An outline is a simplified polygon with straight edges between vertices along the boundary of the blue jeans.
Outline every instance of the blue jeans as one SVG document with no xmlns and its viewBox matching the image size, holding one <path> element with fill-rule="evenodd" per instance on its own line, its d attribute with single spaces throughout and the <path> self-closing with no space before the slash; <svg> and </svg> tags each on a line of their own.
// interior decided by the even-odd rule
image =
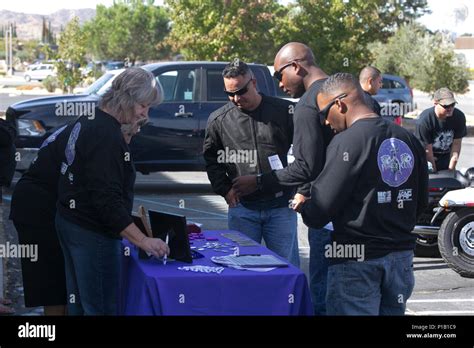
<svg viewBox="0 0 474 348">
<path fill-rule="evenodd" d="M 308 239 L 310 248 L 309 269 L 309 282 L 314 311 L 314 314 L 318 316 L 322 316 L 326 315 L 326 304 L 327 282 L 327 277 L 329 262 L 328 258 L 325 257 L 325 249 L 326 245 L 331 245 L 332 241 L 332 231 L 324 228 L 320 229 L 308 228 Z"/>
<path fill-rule="evenodd" d="M 65 261 L 66 283 L 68 298 L 68 315 L 118 315 L 118 294 L 120 270 L 120 263 L 122 251 L 120 240 L 113 239 L 101 234 L 83 228 L 65 219 L 58 213 L 56 217 L 56 228 Z"/>
<path fill-rule="evenodd" d="M 405 250 L 391 253 L 378 259 L 370 259 L 362 262 L 348 261 L 338 264 L 330 265 L 328 274 L 327 311 L 328 315 L 404 315 L 407 301 L 411 295 L 414 287 L 413 258 L 413 250 Z"/>
<path fill-rule="evenodd" d="M 287 207 L 275 208 L 271 209 L 255 210 L 247 209 L 240 203 L 235 207 L 228 209 L 228 221 L 229 229 L 238 231 L 246 235 L 250 238 L 259 243 L 264 239 L 267 247 L 278 255 L 283 257 L 296 267 L 300 266 L 297 232 L 297 216 L 295 212 Z"/>
</svg>

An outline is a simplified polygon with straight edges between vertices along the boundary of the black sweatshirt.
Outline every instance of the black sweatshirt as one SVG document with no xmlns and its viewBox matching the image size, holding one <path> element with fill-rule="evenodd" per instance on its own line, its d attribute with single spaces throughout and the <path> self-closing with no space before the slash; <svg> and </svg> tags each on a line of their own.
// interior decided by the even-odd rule
<svg viewBox="0 0 474 348">
<path fill-rule="evenodd" d="M 18 223 L 45 227 L 49 226 L 54 229 L 56 211 L 57 195 L 57 190 L 62 156 L 70 135 L 73 125 L 61 127 L 48 137 L 43 143 L 36 158 L 15 186 L 12 196 L 10 215 L 10 219 Z"/>
<path fill-rule="evenodd" d="M 326 79 L 322 79 L 314 82 L 306 92 L 302 96 L 296 106 L 293 118 L 294 129 L 293 140 L 293 153 L 295 160 L 283 169 L 266 173 L 262 177 L 263 191 L 272 191 L 276 185 L 293 186 L 299 185 L 297 192 L 305 196 L 309 196 L 311 183 L 318 175 L 324 166 L 325 158 L 325 151 L 333 135 L 330 127 L 322 126 L 318 117 L 319 111 L 316 101 L 316 97 L 319 91 Z"/>
<path fill-rule="evenodd" d="M 306 201 L 302 209 L 303 220 L 309 227 L 320 228 L 332 220 L 334 227 L 333 241 L 337 244 L 361 244 L 365 246 L 365 259 L 381 257 L 393 251 L 414 249 L 416 236 L 411 233 L 417 218 L 426 208 L 428 201 L 428 173 L 425 152 L 419 141 L 408 131 L 382 118 L 378 117 L 358 120 L 351 127 L 335 136 L 327 150 L 327 160 L 324 168 L 313 184 L 311 190 L 311 200 Z"/>
<path fill-rule="evenodd" d="M 107 235 L 114 238 L 120 238 L 119 233 L 132 223 L 131 212 L 133 205 L 133 187 L 135 179 L 135 168 L 130 154 L 130 150 L 122 135 L 120 123 L 116 119 L 97 108 L 95 108 L 95 118 L 81 117 L 76 123 L 72 131 L 62 159 L 61 172 L 58 188 L 58 212 L 66 219 L 84 228 Z"/>
</svg>

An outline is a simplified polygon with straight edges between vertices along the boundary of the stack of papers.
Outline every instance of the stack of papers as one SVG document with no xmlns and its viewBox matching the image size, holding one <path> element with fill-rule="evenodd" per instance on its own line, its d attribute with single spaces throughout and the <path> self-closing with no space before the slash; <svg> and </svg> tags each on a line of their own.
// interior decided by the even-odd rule
<svg viewBox="0 0 474 348">
<path fill-rule="evenodd" d="M 288 263 L 272 255 L 237 255 L 239 256 L 231 255 L 221 256 L 212 257 L 211 260 L 215 263 L 231 267 L 242 268 L 258 268 L 281 267 L 288 267 Z"/>
</svg>

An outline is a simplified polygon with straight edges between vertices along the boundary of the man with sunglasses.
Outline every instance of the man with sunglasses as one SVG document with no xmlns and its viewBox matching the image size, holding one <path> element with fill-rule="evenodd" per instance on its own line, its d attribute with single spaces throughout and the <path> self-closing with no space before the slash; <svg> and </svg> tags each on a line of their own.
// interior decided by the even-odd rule
<svg viewBox="0 0 474 348">
<path fill-rule="evenodd" d="M 293 98 L 301 98 L 295 107 L 294 120 L 293 152 L 295 159 L 289 166 L 283 169 L 265 173 L 261 176 L 241 176 L 235 180 L 234 187 L 238 192 L 247 193 L 257 189 L 257 188 L 266 193 L 279 185 L 290 186 L 298 186 L 297 193 L 294 197 L 292 203 L 295 210 L 310 194 L 310 183 L 317 177 L 324 165 L 326 148 L 331 140 L 333 133 L 330 128 L 320 124 L 318 116 L 319 109 L 316 103 L 316 97 L 321 87 L 328 75 L 316 64 L 313 52 L 308 46 L 298 42 L 290 42 L 282 47 L 275 57 L 274 64 L 275 71 L 274 76 L 279 82 L 279 87 Z M 309 228 L 308 237 L 310 248 L 309 272 L 310 276 L 309 280 L 315 315 L 326 315 L 326 284 L 328 261 L 324 254 L 324 247 L 331 243 L 331 233 L 330 226 L 328 228 L 316 229 Z"/>
<path fill-rule="evenodd" d="M 441 170 L 455 170 L 461 150 L 462 138 L 467 135 L 465 114 L 455 107 L 456 102 L 453 92 L 446 88 L 440 88 L 434 94 L 434 106 L 423 111 L 419 116 L 416 127 L 416 135 L 425 147 L 427 159 L 431 164 L 434 172 Z"/>
<path fill-rule="evenodd" d="M 229 99 L 229 103 L 212 113 L 208 120 L 204 145 L 204 155 L 208 177 L 215 192 L 224 197 L 229 206 L 228 213 L 228 224 L 230 229 L 240 231 L 259 243 L 264 239 L 268 248 L 288 260 L 299 268 L 299 254 L 297 234 L 297 214 L 288 205 L 288 201 L 294 194 L 293 188 L 278 186 L 274 192 L 258 192 L 240 195 L 232 187 L 232 180 L 240 175 L 256 175 L 277 168 L 282 168 L 287 165 L 287 154 L 292 143 L 293 129 L 292 117 L 293 103 L 282 99 L 265 96 L 257 91 L 255 78 L 248 65 L 236 58 L 235 60 L 226 66 L 222 74 L 226 93 Z"/>
<path fill-rule="evenodd" d="M 376 114 L 367 100 L 359 83 L 352 74 L 339 73 L 328 77 L 317 97 L 317 104 L 322 109 L 320 120 L 330 125 L 337 133 L 327 148 L 327 160 L 321 173 L 313 183 L 311 189 L 311 199 L 305 201 L 299 210 L 305 223 L 314 228 L 320 228 L 330 221 L 334 222 L 333 243 L 326 247 L 326 253 L 330 259 L 327 284 L 327 315 L 404 315 L 407 301 L 414 287 L 413 258 L 416 236 L 411 233 L 418 216 L 425 210 L 428 202 L 428 174 L 424 149 L 413 134 Z"/>
</svg>

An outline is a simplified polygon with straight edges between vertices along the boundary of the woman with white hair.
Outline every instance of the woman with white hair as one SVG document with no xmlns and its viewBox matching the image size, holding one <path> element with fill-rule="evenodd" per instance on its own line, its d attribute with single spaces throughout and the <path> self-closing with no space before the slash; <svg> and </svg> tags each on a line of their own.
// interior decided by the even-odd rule
<svg viewBox="0 0 474 348">
<path fill-rule="evenodd" d="M 95 114 L 80 118 L 73 127 L 62 159 L 58 189 L 58 201 L 56 219 L 56 227 L 60 243 L 64 254 L 69 315 L 116 315 L 117 311 L 120 262 L 122 254 L 121 237 L 127 238 L 131 242 L 147 252 L 159 257 L 169 254 L 169 247 L 160 239 L 146 237 L 133 222 L 131 215 L 133 204 L 133 190 L 135 179 L 135 169 L 128 144 L 131 138 L 147 120 L 149 107 L 160 102 L 163 94 L 157 81 L 152 73 L 140 68 L 128 68 L 114 80 L 110 89 L 104 94 L 95 110 Z"/>
</svg>

